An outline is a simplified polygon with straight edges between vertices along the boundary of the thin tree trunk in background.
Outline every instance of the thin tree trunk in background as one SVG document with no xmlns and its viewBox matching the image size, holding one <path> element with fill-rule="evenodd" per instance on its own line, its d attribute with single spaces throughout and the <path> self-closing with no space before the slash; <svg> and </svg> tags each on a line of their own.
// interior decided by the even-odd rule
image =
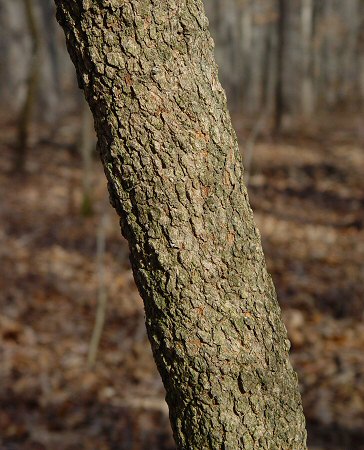
<svg viewBox="0 0 364 450">
<path fill-rule="evenodd" d="M 312 67 L 312 49 L 313 27 L 313 0 L 302 0 L 301 11 L 302 41 L 302 69 L 303 75 L 301 97 L 303 117 L 307 119 L 310 118 L 314 110 L 314 100 L 313 83 L 311 67 Z"/>
<path fill-rule="evenodd" d="M 278 0 L 278 10 L 277 33 L 277 61 L 276 70 L 277 68 L 275 95 L 275 108 L 274 125 L 273 130 L 276 135 L 280 133 L 282 126 L 282 122 L 284 111 L 283 84 L 284 57 L 285 37 L 286 9 L 285 0 Z"/>
<path fill-rule="evenodd" d="M 272 45 L 271 39 L 271 35 L 269 32 L 269 27 L 265 31 L 264 46 L 264 50 L 261 55 L 262 75 L 262 95 L 260 107 L 260 110 L 266 109 L 269 101 L 269 80 L 271 69 L 271 58 L 272 52 L 271 43 Z"/>
<path fill-rule="evenodd" d="M 28 74 L 29 70 L 28 56 L 29 50 L 27 33 L 23 33 L 26 26 L 26 15 L 23 2 L 6 2 L 2 1 L 0 4 L 0 83 L 1 110 L 9 115 L 16 113 L 17 115 L 23 105 L 26 78 L 25 73 Z"/>
<path fill-rule="evenodd" d="M 236 113 L 241 107 L 242 85 L 241 76 L 243 72 L 242 63 L 242 50 L 240 18 L 240 6 L 236 0 L 216 0 L 213 2 L 208 3 L 212 26 L 217 44 L 215 48 L 215 55 L 219 63 L 220 76 L 226 88 L 226 91 L 230 106 Z"/>
<path fill-rule="evenodd" d="M 32 53 L 28 77 L 25 97 L 18 121 L 18 132 L 15 155 L 14 166 L 14 171 L 22 172 L 24 169 L 28 147 L 29 133 L 29 127 L 31 122 L 34 106 L 39 75 L 40 53 L 40 36 L 36 17 L 32 0 L 24 0 L 24 4 L 28 26 L 32 43 Z"/>
<path fill-rule="evenodd" d="M 251 5 L 250 0 L 244 2 L 242 6 L 241 19 L 241 37 L 242 41 L 241 45 L 242 51 L 242 55 L 241 55 L 243 66 L 243 71 L 241 75 L 242 79 L 242 91 L 242 105 L 250 105 L 250 95 L 252 84 L 252 74 L 251 61 L 252 51 L 253 29 L 251 9 Z"/>
<path fill-rule="evenodd" d="M 348 0 L 345 2 L 346 10 L 346 16 L 352 25 L 347 28 L 347 39 L 345 45 L 345 51 L 343 56 L 342 73 L 343 78 L 342 83 L 343 83 L 341 97 L 343 100 L 347 98 L 353 98 L 353 93 L 355 96 L 355 85 L 354 81 L 356 68 L 354 63 L 356 56 L 356 50 L 357 38 L 359 31 L 361 16 L 359 15 L 360 11 L 359 5 L 357 0 Z M 361 3 L 363 0 L 359 0 Z"/>
<path fill-rule="evenodd" d="M 326 101 L 329 108 L 336 106 L 338 98 L 338 57 L 336 49 L 337 44 L 332 34 L 328 33 L 325 40 L 324 53 L 325 63 L 325 78 L 324 80 L 326 88 Z M 329 32 L 336 14 L 335 7 L 332 0 L 326 0 L 324 3 L 324 18 L 327 22 L 327 27 Z"/>
<path fill-rule="evenodd" d="M 41 0 L 40 7 L 42 30 L 42 54 L 41 77 L 42 81 L 39 95 L 40 111 L 40 115 L 43 121 L 50 129 L 50 134 L 52 134 L 53 128 L 57 127 L 57 119 L 59 115 L 59 111 L 61 91 L 61 79 L 60 72 L 59 51 L 56 31 L 58 31 L 57 24 L 54 17 L 54 4 L 53 0 Z"/>
<path fill-rule="evenodd" d="M 251 83 L 249 88 L 250 94 L 249 92 L 248 108 L 249 112 L 255 115 L 260 113 L 264 95 L 264 89 L 263 85 L 264 81 L 264 66 L 262 63 L 262 55 L 264 52 L 266 47 L 265 38 L 265 16 L 267 4 L 260 4 L 256 2 L 251 3 L 252 27 L 251 31 L 252 35 L 251 50 L 251 57 L 248 63 L 250 66 L 250 77 Z"/>
<path fill-rule="evenodd" d="M 94 115 L 100 152 L 108 182 L 111 201 L 121 218 L 122 232 L 129 242 L 131 261 L 136 282 L 144 302 L 147 328 L 154 356 L 165 386 L 175 440 L 179 449 L 305 449 L 306 432 L 297 381 L 288 358 L 289 345 L 272 282 L 267 272 L 258 231 L 255 226 L 242 178 L 241 157 L 227 109 L 225 95 L 219 83 L 213 55 L 213 46 L 201 0 L 171 1 L 143 0 L 131 2 L 87 0 L 56 0 L 59 21 L 65 32 L 70 53 L 77 70 L 78 78 Z"/>
<path fill-rule="evenodd" d="M 314 2 L 313 19 L 314 22 L 313 27 L 313 45 L 312 49 L 313 53 L 312 57 L 313 59 L 313 77 L 315 97 L 315 102 L 316 108 L 321 108 L 323 103 L 322 94 L 322 89 L 323 83 L 322 79 L 323 69 L 322 46 L 322 39 L 320 26 L 320 22 L 322 18 L 323 12 L 323 5 L 320 3 Z"/>
<path fill-rule="evenodd" d="M 357 66 L 359 74 L 360 74 L 358 82 L 358 89 L 359 87 L 361 105 L 364 106 L 364 6 L 363 2 L 359 2 L 359 15 L 360 19 L 358 27 L 357 44 L 356 43 Z"/>
<path fill-rule="evenodd" d="M 263 90 L 263 100 L 260 115 L 264 115 L 270 119 L 274 115 L 275 99 L 275 91 L 277 71 L 277 41 L 276 24 L 274 20 L 271 20 L 267 26 L 265 43 L 266 47 L 265 55 L 262 63 L 264 74 L 263 81 L 264 79 Z M 272 10 L 272 17 L 274 17 L 274 13 Z"/>
</svg>

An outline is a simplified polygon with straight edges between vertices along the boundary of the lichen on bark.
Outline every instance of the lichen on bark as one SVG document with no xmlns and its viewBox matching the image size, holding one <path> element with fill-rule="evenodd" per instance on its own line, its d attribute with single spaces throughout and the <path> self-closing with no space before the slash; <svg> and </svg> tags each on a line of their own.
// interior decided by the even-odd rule
<svg viewBox="0 0 364 450">
<path fill-rule="evenodd" d="M 156 362 L 165 386 L 174 436 L 179 449 L 286 449 L 299 450 L 307 448 L 304 420 L 296 376 L 289 362 L 289 344 L 271 279 L 266 269 L 259 233 L 255 224 L 242 178 L 243 170 L 236 137 L 228 114 L 225 95 L 219 83 L 208 24 L 201 0 L 56 0 L 58 19 L 65 32 L 69 51 L 76 68 L 80 86 L 84 91 L 94 116 L 100 154 L 108 181 L 111 202 L 120 216 L 122 232 L 128 240 L 134 276 L 145 305 L 147 330 Z"/>
</svg>

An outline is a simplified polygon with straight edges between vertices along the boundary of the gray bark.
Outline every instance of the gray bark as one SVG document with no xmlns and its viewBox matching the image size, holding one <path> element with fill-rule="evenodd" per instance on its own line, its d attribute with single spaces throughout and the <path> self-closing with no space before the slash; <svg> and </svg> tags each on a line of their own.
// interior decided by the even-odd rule
<svg viewBox="0 0 364 450">
<path fill-rule="evenodd" d="M 306 435 L 297 379 L 288 359 L 289 344 L 271 279 L 266 270 L 259 234 L 254 223 L 242 177 L 241 157 L 227 110 L 225 95 L 219 83 L 213 55 L 213 46 L 201 0 L 136 0 L 132 2 L 117 0 L 56 0 L 59 21 L 64 29 L 70 53 L 77 70 L 78 78 L 94 115 L 100 153 L 108 181 L 111 201 L 120 216 L 122 231 L 129 243 L 134 276 L 145 305 L 147 328 L 154 356 L 165 386 L 175 440 L 179 449 L 306 449 Z"/>
<path fill-rule="evenodd" d="M 30 61 L 30 55 L 32 51 L 32 46 L 31 41 L 24 31 L 27 21 L 24 5 L 22 1 L 9 1 L 0 3 L 0 55 L 1 59 L 0 70 L 0 86 L 1 108 L 9 113 L 17 112 L 21 109 L 26 93 L 26 87 Z"/>
</svg>

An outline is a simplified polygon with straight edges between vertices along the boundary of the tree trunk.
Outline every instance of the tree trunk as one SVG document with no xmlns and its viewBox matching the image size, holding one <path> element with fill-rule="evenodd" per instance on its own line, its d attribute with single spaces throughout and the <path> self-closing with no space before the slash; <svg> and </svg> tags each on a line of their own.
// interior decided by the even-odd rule
<svg viewBox="0 0 364 450">
<path fill-rule="evenodd" d="M 24 32 L 28 25 L 27 21 L 26 12 L 23 1 L 0 1 L 0 84 L 1 112 L 6 112 L 9 117 L 18 114 L 23 104 L 26 90 L 27 75 L 29 72 L 29 66 L 31 62 L 30 54 L 32 53 L 32 43 L 28 33 Z"/>
<path fill-rule="evenodd" d="M 70 53 L 77 70 L 78 78 L 94 115 L 100 153 L 108 180 L 111 201 L 120 216 L 122 231 L 129 243 L 134 276 L 145 305 L 147 329 L 154 356 L 165 385 L 175 439 L 179 449 L 305 449 L 305 427 L 297 381 L 288 358 L 289 345 L 272 282 L 266 270 L 259 234 L 255 226 L 242 178 L 241 156 L 227 110 L 225 95 L 218 81 L 212 44 L 201 0 L 141 0 L 132 2 L 116 0 L 56 0 L 59 21 L 64 28 Z"/>
<path fill-rule="evenodd" d="M 360 19 L 358 27 L 357 44 L 356 48 L 357 62 L 357 67 L 359 75 L 358 80 L 358 91 L 360 94 L 360 103 L 363 108 L 364 102 L 364 7 L 363 3 L 359 3 L 359 14 Z"/>
<path fill-rule="evenodd" d="M 15 151 L 14 168 L 14 172 L 21 172 L 24 170 L 27 152 L 28 150 L 29 130 L 36 100 L 37 86 L 39 77 L 40 57 L 40 35 L 35 12 L 34 3 L 30 0 L 23 0 L 30 34 L 32 42 L 32 53 L 26 89 L 26 93 L 23 105 L 21 109 L 18 121 L 17 139 Z"/>
<path fill-rule="evenodd" d="M 283 83 L 284 50 L 285 46 L 285 36 L 286 14 L 286 5 L 285 0 L 278 0 L 278 10 L 277 33 L 277 62 L 276 66 L 277 72 L 276 78 L 275 99 L 275 107 L 274 128 L 274 132 L 276 135 L 280 133 L 282 126 L 282 121 L 284 112 Z"/>
<path fill-rule="evenodd" d="M 301 11 L 302 41 L 302 73 L 301 100 L 303 116 L 306 119 L 311 118 L 314 110 L 314 98 L 312 72 L 312 50 L 313 28 L 313 15 L 314 7 L 313 0 L 302 0 Z"/>
</svg>

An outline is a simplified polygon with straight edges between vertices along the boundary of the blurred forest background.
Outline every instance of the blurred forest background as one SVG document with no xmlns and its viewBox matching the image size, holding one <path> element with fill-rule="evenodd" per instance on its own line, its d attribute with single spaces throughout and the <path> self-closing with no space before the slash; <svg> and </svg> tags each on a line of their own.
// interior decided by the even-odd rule
<svg viewBox="0 0 364 450">
<path fill-rule="evenodd" d="M 173 450 L 173 446 L 161 381 L 155 367 L 145 332 L 143 308 L 129 266 L 127 244 L 120 235 L 117 218 L 108 203 L 105 179 L 96 153 L 92 119 L 77 87 L 74 71 L 66 51 L 61 31 L 55 20 L 52 0 L 0 0 L 0 345 L 0 449 L 13 450 L 103 450 Z M 292 345 L 292 362 L 299 376 L 308 426 L 310 450 L 364 450 L 364 210 L 364 0 L 204 0 L 214 38 L 221 80 L 224 85 L 246 166 L 246 180 L 270 270 L 274 279 Z"/>
</svg>

